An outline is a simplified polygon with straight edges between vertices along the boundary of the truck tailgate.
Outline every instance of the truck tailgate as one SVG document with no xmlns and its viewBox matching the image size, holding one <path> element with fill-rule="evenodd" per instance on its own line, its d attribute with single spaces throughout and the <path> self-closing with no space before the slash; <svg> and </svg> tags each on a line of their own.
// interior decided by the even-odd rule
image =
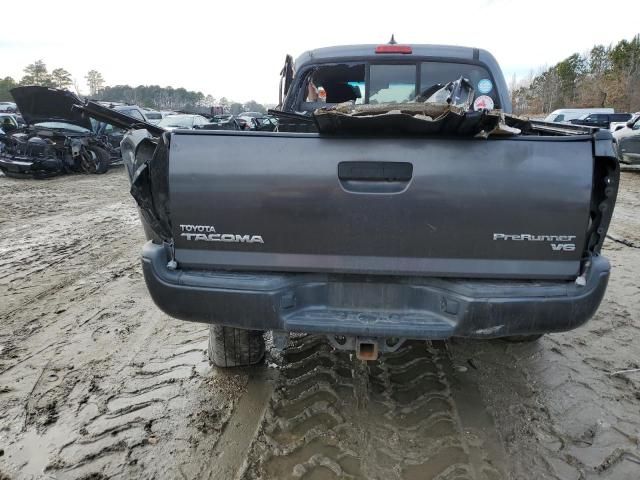
<svg viewBox="0 0 640 480">
<path fill-rule="evenodd" d="M 593 172 L 593 144 L 590 136 L 554 137 L 524 136 L 489 140 L 450 138 L 366 138 L 324 137 L 312 134 L 209 132 L 173 132 L 169 160 L 169 196 L 176 261 L 186 267 L 243 270 L 293 271 L 500 278 L 569 278 L 579 274 L 589 221 Z"/>
</svg>

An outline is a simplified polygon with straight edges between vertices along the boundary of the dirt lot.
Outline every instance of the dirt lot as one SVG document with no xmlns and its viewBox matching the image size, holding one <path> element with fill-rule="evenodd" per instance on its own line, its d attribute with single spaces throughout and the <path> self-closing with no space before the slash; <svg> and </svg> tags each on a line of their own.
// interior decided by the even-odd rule
<svg viewBox="0 0 640 480">
<path fill-rule="evenodd" d="M 513 345 L 499 341 L 477 342 L 417 343 L 365 365 L 347 354 L 333 352 L 320 337 L 299 337 L 284 355 L 270 354 L 264 367 L 253 370 L 220 371 L 209 366 L 205 356 L 207 327 L 176 321 L 159 312 L 146 293 L 138 259 L 143 236 L 122 168 L 101 176 L 62 177 L 46 181 L 20 181 L 0 178 L 0 478 L 92 478 L 258 478 L 492 479 L 640 479 L 640 372 L 616 373 L 640 367 L 640 173 L 623 173 L 621 192 L 606 252 L 615 267 L 606 298 L 595 319 L 574 332 L 546 336 L 537 344 Z"/>
</svg>

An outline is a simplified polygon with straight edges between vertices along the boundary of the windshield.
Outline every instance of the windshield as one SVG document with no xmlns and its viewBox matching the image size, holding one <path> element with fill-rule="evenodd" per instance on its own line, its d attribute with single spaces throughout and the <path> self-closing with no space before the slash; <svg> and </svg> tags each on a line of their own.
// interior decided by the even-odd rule
<svg viewBox="0 0 640 480">
<path fill-rule="evenodd" d="M 80 133 L 92 133 L 88 129 L 72 124 L 64 122 L 41 122 L 33 125 L 36 127 L 52 129 L 61 130 L 65 130 Z"/>
<path fill-rule="evenodd" d="M 192 128 L 193 124 L 193 117 L 185 115 L 173 115 L 163 118 L 157 125 L 161 127 L 186 128 Z"/>
<path fill-rule="evenodd" d="M 11 115 L 0 115 L 0 124 L 10 124 L 16 126 L 18 125 L 16 119 Z"/>
</svg>

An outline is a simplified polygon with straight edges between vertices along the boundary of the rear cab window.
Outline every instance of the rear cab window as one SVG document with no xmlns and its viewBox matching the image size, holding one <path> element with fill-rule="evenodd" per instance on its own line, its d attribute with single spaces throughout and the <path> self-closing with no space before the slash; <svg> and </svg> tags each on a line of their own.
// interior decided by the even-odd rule
<svg viewBox="0 0 640 480">
<path fill-rule="evenodd" d="M 394 62 L 373 61 L 369 62 L 318 65 L 311 68 L 302 84 L 303 93 L 299 101 L 297 110 L 309 111 L 319 107 L 322 103 L 335 104 L 351 101 L 358 104 L 403 103 L 415 101 L 420 94 L 439 84 L 444 85 L 463 77 L 470 81 L 474 89 L 475 98 L 486 96 L 490 98 L 495 108 L 501 108 L 499 96 L 493 79 L 488 70 L 481 65 L 444 61 Z"/>
<path fill-rule="evenodd" d="M 385 103 L 402 103 L 414 101 L 417 94 L 416 90 L 417 78 L 417 67 L 415 64 L 409 65 L 398 65 L 372 64 L 370 67 L 370 76 L 368 96 L 368 103 L 372 104 Z"/>
</svg>

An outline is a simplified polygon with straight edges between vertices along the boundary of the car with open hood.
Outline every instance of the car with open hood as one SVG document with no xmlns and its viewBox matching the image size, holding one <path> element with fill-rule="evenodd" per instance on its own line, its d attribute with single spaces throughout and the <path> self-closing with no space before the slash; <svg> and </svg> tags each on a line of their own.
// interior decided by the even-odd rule
<svg viewBox="0 0 640 480">
<path fill-rule="evenodd" d="M 73 109 L 73 105 L 82 102 L 77 96 L 69 91 L 39 86 L 26 86 L 12 89 L 11 93 L 26 125 L 0 135 L 0 169 L 6 176 L 44 178 L 70 172 L 103 173 L 119 158 L 112 154 L 113 149 L 103 136 L 97 135 L 93 130 L 93 125 L 90 118 Z"/>
</svg>

